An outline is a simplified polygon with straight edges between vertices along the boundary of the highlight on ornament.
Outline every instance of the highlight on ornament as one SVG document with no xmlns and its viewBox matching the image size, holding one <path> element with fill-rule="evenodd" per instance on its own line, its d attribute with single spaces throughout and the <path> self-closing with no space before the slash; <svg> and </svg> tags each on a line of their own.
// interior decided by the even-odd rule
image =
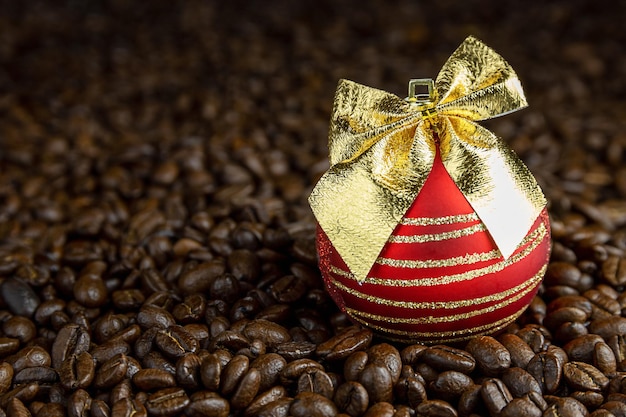
<svg viewBox="0 0 626 417">
<path fill-rule="evenodd" d="M 494 333 L 506 327 L 522 314 L 537 292 L 546 269 L 550 252 L 550 229 L 545 198 L 533 175 L 503 140 L 476 122 L 512 113 L 527 106 L 521 84 L 512 68 L 501 56 L 474 37 L 468 37 L 446 62 L 435 80 L 419 79 L 410 81 L 408 98 L 404 99 L 387 92 L 346 80 L 340 80 L 335 96 L 329 132 L 329 168 L 313 189 L 309 201 L 318 223 L 317 242 L 320 269 L 326 288 L 337 305 L 353 320 L 392 340 L 433 344 L 461 341 L 477 335 Z M 417 93 L 419 87 L 428 89 L 428 93 Z"/>
</svg>

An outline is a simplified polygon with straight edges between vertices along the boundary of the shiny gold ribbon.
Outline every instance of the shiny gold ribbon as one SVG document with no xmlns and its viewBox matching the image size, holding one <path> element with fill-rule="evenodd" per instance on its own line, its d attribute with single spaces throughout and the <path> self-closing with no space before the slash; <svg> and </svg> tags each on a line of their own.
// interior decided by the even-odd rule
<svg viewBox="0 0 626 417">
<path fill-rule="evenodd" d="M 336 91 L 329 135 L 330 168 L 321 178 L 311 194 L 309 201 L 318 222 L 358 281 L 364 280 L 389 237 L 417 196 L 430 172 L 438 145 L 443 164 L 451 177 L 486 227 L 502 255 L 507 258 L 514 252 L 546 204 L 545 198 L 532 174 L 508 146 L 491 132 L 474 122 L 507 114 L 527 106 L 521 85 L 514 71 L 500 55 L 473 37 L 468 37 L 445 63 L 435 82 L 435 101 L 426 105 L 417 105 L 392 94 L 346 80 L 341 80 Z"/>
</svg>

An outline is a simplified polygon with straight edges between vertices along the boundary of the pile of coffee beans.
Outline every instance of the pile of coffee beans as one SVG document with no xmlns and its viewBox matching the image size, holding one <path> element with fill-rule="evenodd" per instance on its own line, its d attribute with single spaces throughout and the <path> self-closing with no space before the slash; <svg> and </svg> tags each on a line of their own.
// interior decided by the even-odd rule
<svg viewBox="0 0 626 417">
<path fill-rule="evenodd" d="M 626 64 L 623 2 L 572 1 L 528 2 L 302 1 L 165 1 L 92 0 L 86 1 L 0 1 L 0 417 L 263 416 L 281 417 L 544 416 L 626 417 L 626 122 Z M 403 95 L 409 78 L 433 77 L 451 52 L 470 34 L 482 39 L 509 60 L 525 86 L 531 108 L 484 124 L 512 146 L 536 175 L 548 198 L 554 238 L 552 256 L 541 290 L 523 316 L 500 334 L 480 337 L 458 345 L 405 345 L 389 342 L 350 322 L 329 299 L 317 270 L 314 240 L 316 225 L 306 200 L 316 180 L 327 168 L 327 126 L 335 84 L 342 77 Z"/>
</svg>

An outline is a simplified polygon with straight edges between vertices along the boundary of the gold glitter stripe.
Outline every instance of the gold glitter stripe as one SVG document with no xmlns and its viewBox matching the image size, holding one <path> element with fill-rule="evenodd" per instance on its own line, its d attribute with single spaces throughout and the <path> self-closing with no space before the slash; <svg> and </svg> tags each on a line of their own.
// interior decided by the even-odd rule
<svg viewBox="0 0 626 417">
<path fill-rule="evenodd" d="M 486 227 L 482 222 L 474 225 L 464 228 L 451 231 L 433 234 L 407 235 L 391 235 L 387 241 L 391 243 L 420 243 L 433 242 L 454 239 L 471 235 L 478 232 L 485 231 Z"/>
<path fill-rule="evenodd" d="M 404 218 L 401 220 L 400 224 L 404 225 L 415 226 L 443 225 L 447 225 L 457 223 L 464 223 L 479 220 L 479 216 L 475 213 L 468 213 L 470 214 L 454 215 L 432 218 L 428 217 Z"/>
<path fill-rule="evenodd" d="M 486 296 L 466 300 L 446 301 L 416 302 L 391 300 L 363 293 L 347 286 L 340 282 L 331 278 L 333 285 L 353 296 L 376 304 L 399 308 L 418 309 L 455 309 L 502 300 L 522 290 L 526 290 L 525 294 L 536 284 L 541 281 L 546 270 L 547 266 L 544 265 L 534 276 L 520 284 L 510 289 L 497 293 Z"/>
<path fill-rule="evenodd" d="M 373 325 L 360 321 L 364 325 L 382 334 L 383 337 L 389 340 L 404 343 L 412 339 L 403 338 L 394 338 L 386 334 L 396 334 L 400 336 L 406 336 L 413 337 L 415 341 L 429 345 L 441 343 L 447 343 L 467 340 L 468 338 L 483 334 L 489 334 L 494 333 L 508 326 L 516 320 L 524 311 L 528 307 L 524 307 L 515 313 L 490 325 L 484 326 L 479 326 L 472 328 L 457 331 L 443 332 L 421 332 L 393 330 L 386 329 L 380 326 Z M 450 337 L 442 336 L 444 337 L 439 339 L 432 339 L 432 337 L 442 337 L 437 335 L 440 334 L 450 333 Z M 423 338 L 431 338 L 426 340 Z"/>
<path fill-rule="evenodd" d="M 519 300 L 534 290 L 536 288 L 531 285 L 509 298 L 490 306 L 464 313 L 461 313 L 438 317 L 430 316 L 411 318 L 402 318 L 386 316 L 363 312 L 350 308 L 346 308 L 346 312 L 353 317 L 357 316 L 371 320 L 382 321 L 389 323 L 402 324 L 434 324 L 466 319 L 487 313 L 490 313 L 505 307 Z"/>
<path fill-rule="evenodd" d="M 396 259 L 380 257 L 377 259 L 376 263 L 383 265 L 400 268 L 420 269 L 421 268 L 434 268 L 447 267 L 472 264 L 478 262 L 493 260 L 502 256 L 499 250 L 495 249 L 488 252 L 473 253 L 455 257 L 443 259 L 427 260 L 412 260 Z"/>
<path fill-rule="evenodd" d="M 433 286 L 442 285 L 470 280 L 488 274 L 498 272 L 528 256 L 542 241 L 546 234 L 546 229 L 542 222 L 538 228 L 534 231 L 521 242 L 520 246 L 525 245 L 528 241 L 533 240 L 524 250 L 507 259 L 488 266 L 457 274 L 439 277 L 406 279 L 392 279 L 368 277 L 360 284 L 365 283 L 373 285 L 381 285 L 395 287 L 408 287 Z M 331 264 L 331 272 L 338 275 L 357 282 L 353 274 Z"/>
</svg>

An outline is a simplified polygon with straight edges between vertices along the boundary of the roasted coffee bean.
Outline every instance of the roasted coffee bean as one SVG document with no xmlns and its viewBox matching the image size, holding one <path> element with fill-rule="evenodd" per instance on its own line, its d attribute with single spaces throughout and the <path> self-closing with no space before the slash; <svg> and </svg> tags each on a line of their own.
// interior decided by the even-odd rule
<svg viewBox="0 0 626 417">
<path fill-rule="evenodd" d="M 90 408 L 92 403 L 92 399 L 87 391 L 83 389 L 78 389 L 71 394 L 68 399 L 67 412 L 69 417 L 86 417 Z"/>
<path fill-rule="evenodd" d="M 400 376 L 402 366 L 402 362 L 399 351 L 394 347 L 387 343 L 381 343 L 371 347 L 367 350 L 369 362 L 372 363 L 383 365 L 389 370 L 394 385 L 398 380 Z"/>
<path fill-rule="evenodd" d="M 133 384 L 142 391 L 151 391 L 159 389 L 172 387 L 176 385 L 176 379 L 172 374 L 160 369 L 139 369 L 132 377 Z"/>
<path fill-rule="evenodd" d="M 545 344 L 545 336 L 539 328 L 527 326 L 519 330 L 516 334 L 519 337 L 536 353 L 544 350 Z"/>
<path fill-rule="evenodd" d="M 390 373 L 386 366 L 372 363 L 366 365 L 360 376 L 359 381 L 366 389 L 372 403 L 381 402 L 391 402 L 393 393 L 393 381 Z"/>
<path fill-rule="evenodd" d="M 11 386 L 12 381 L 14 373 L 14 369 L 9 363 L 5 362 L 0 362 L 0 394 L 7 392 Z"/>
<path fill-rule="evenodd" d="M 263 341 L 267 346 L 272 347 L 291 340 L 289 333 L 284 327 L 272 322 L 264 320 L 253 320 L 246 325 L 242 333 L 250 340 L 257 339 Z"/>
<path fill-rule="evenodd" d="M 15 354 L 7 358 L 7 362 L 11 364 L 15 372 L 18 372 L 23 369 L 28 367 L 43 366 L 51 366 L 51 358 L 49 353 L 42 347 L 35 345 L 26 347 L 20 350 Z"/>
<path fill-rule="evenodd" d="M 474 384 L 473 380 L 469 376 L 457 371 L 444 371 L 438 375 L 436 379 L 429 384 L 429 388 L 441 398 L 445 400 L 450 400 L 461 395 L 463 392 Z"/>
<path fill-rule="evenodd" d="M 74 390 L 78 388 L 87 388 L 93 380 L 95 376 L 95 360 L 89 352 L 83 352 L 77 355 L 72 355 L 63 362 L 59 370 L 59 374 L 61 385 L 67 390 Z"/>
<path fill-rule="evenodd" d="M 525 342 L 515 334 L 505 333 L 498 338 L 499 342 L 508 350 L 511 358 L 511 365 L 515 367 L 525 368 L 535 354 L 528 344 Z"/>
<path fill-rule="evenodd" d="M 588 391 L 575 391 L 570 394 L 571 397 L 575 399 L 581 403 L 587 408 L 595 409 L 601 405 L 604 401 L 604 396 L 600 392 Z"/>
<path fill-rule="evenodd" d="M 162 329 L 166 329 L 175 324 L 175 321 L 171 314 L 166 310 L 162 308 L 149 304 L 144 304 L 142 308 L 140 309 L 136 319 L 138 324 L 144 329 L 149 329 L 154 327 Z"/>
<path fill-rule="evenodd" d="M 387 402 L 380 402 L 371 406 L 364 415 L 364 417 L 374 417 L 378 416 L 383 417 L 393 417 L 395 413 L 394 407 L 391 403 Z"/>
<path fill-rule="evenodd" d="M 368 354 L 362 351 L 358 351 L 351 354 L 347 358 L 344 363 L 344 376 L 347 381 L 357 381 L 359 378 L 361 373 L 367 364 L 369 359 Z"/>
<path fill-rule="evenodd" d="M 502 373 L 502 380 L 514 397 L 521 397 L 532 392 L 536 392 L 541 394 L 541 386 L 533 376 L 523 369 L 518 367 L 514 367 L 506 370 Z"/>
<path fill-rule="evenodd" d="M 17 278 L 10 278 L 3 281 L 0 285 L 0 295 L 12 313 L 19 316 L 32 317 L 41 302 L 40 299 L 31 286 L 21 279 Z"/>
<path fill-rule="evenodd" d="M 285 360 L 291 361 L 296 359 L 300 359 L 312 357 L 316 350 L 317 345 L 311 342 L 301 341 L 303 342 L 290 341 L 292 342 L 287 342 L 276 345 L 273 349 L 274 352 L 285 358 Z"/>
<path fill-rule="evenodd" d="M 400 353 L 402 363 L 413 366 L 419 361 L 423 352 L 429 347 L 419 344 L 414 344 L 405 347 Z"/>
<path fill-rule="evenodd" d="M 560 383 L 563 370 L 563 364 L 562 360 L 552 353 L 540 352 L 534 356 L 527 366 L 527 370 L 537 381 L 541 387 L 543 393 L 552 393 L 556 391 Z"/>
<path fill-rule="evenodd" d="M 109 360 L 114 356 L 119 354 L 123 354 L 127 355 L 131 353 L 132 350 L 129 344 L 119 339 L 114 339 L 97 346 L 91 350 L 91 354 L 94 360 L 98 363 L 103 363 Z"/>
<path fill-rule="evenodd" d="M 455 409 L 447 402 L 442 400 L 432 399 L 434 400 L 428 400 L 423 402 L 417 406 L 416 410 L 419 415 L 426 417 L 456 417 L 457 413 Z"/>
<path fill-rule="evenodd" d="M 608 401 L 605 403 L 601 405 L 602 409 L 607 411 L 611 413 L 611 415 L 616 416 L 626 415 L 626 406 L 623 402 L 617 401 Z"/>
<path fill-rule="evenodd" d="M 222 332 L 211 340 L 209 347 L 210 350 L 226 349 L 235 352 L 246 348 L 250 346 L 250 342 L 245 336 L 240 333 L 233 330 L 227 330 Z"/>
<path fill-rule="evenodd" d="M 315 371 L 302 374 L 298 380 L 297 387 L 297 392 L 312 392 L 320 394 L 328 398 L 332 399 L 333 393 L 334 391 L 333 382 L 326 372 L 319 370 L 315 370 Z"/>
<path fill-rule="evenodd" d="M 111 412 L 110 408 L 108 404 L 102 400 L 96 399 L 92 401 L 90 413 L 91 413 L 91 417 L 111 417 Z"/>
<path fill-rule="evenodd" d="M 67 415 L 66 408 L 63 404 L 59 403 L 55 403 L 43 404 L 43 406 L 40 410 L 36 412 L 33 408 L 33 403 L 31 403 L 29 407 L 32 413 L 37 417 L 63 417 Z M 92 411 L 93 409 L 93 403 L 92 405 Z M 93 416 L 93 410 L 92 413 Z"/>
<path fill-rule="evenodd" d="M 261 408 L 268 404 L 281 398 L 286 397 L 287 394 L 285 389 L 281 386 L 275 386 L 270 389 L 256 396 L 255 398 L 244 411 L 244 416 L 249 417 L 256 416 Z"/>
<path fill-rule="evenodd" d="M 609 383 L 609 379 L 595 367 L 589 364 L 582 362 L 567 362 L 563 368 L 563 374 L 568 384 L 573 388 L 577 390 L 590 391 L 595 391 L 599 392 L 605 389 Z"/>
<path fill-rule="evenodd" d="M 414 408 L 427 399 L 427 393 L 423 382 L 417 377 L 409 376 L 407 377 L 401 377 L 394 387 L 394 393 L 400 400 L 407 403 Z"/>
<path fill-rule="evenodd" d="M 563 347 L 569 359 L 573 361 L 591 362 L 595 345 L 603 340 L 600 336 L 592 334 L 581 336 L 569 342 Z"/>
<path fill-rule="evenodd" d="M 52 366 L 57 369 L 61 367 L 63 361 L 72 355 L 78 355 L 89 350 L 91 340 L 88 332 L 80 326 L 75 324 L 68 324 L 59 331 L 55 340 L 52 346 L 51 352 Z"/>
<path fill-rule="evenodd" d="M 16 338 L 0 337 L 0 355 L 4 357 L 13 353 L 19 349 L 20 343 L 19 339 Z"/>
<path fill-rule="evenodd" d="M 482 383 L 481 390 L 481 396 L 491 415 L 497 415 L 511 402 L 513 398 L 507 387 L 501 380 L 495 378 L 491 378 Z"/>
<path fill-rule="evenodd" d="M 294 398 L 288 413 L 294 417 L 334 417 L 337 413 L 337 409 L 334 403 L 322 395 L 310 392 L 301 392 Z"/>
<path fill-rule="evenodd" d="M 176 415 L 185 409 L 190 400 L 185 392 L 182 388 L 165 388 L 154 393 L 149 396 L 145 404 L 146 409 L 150 415 L 159 416 L 172 416 Z"/>
<path fill-rule="evenodd" d="M 337 389 L 334 395 L 334 402 L 337 406 L 339 411 L 354 416 L 360 416 L 367 410 L 369 402 L 369 396 L 367 390 L 359 383 L 355 381 L 349 381 L 340 385 Z"/>
<path fill-rule="evenodd" d="M 262 407 L 258 412 L 258 417 L 288 417 L 290 408 L 294 398 L 284 397 L 277 400 L 271 402 Z"/>
<path fill-rule="evenodd" d="M 220 392 L 224 395 L 228 396 L 236 389 L 240 381 L 247 372 L 249 368 L 249 358 L 243 355 L 235 355 L 224 368 L 221 374 L 220 388 Z"/>
<path fill-rule="evenodd" d="M 48 383 L 48 384 L 56 382 L 58 378 L 57 372 L 53 369 L 49 367 L 39 366 L 41 367 L 32 367 L 26 368 L 14 374 L 13 380 L 14 384 L 18 385 L 23 384 L 27 384 L 33 382 L 38 382 L 44 384 Z"/>
<path fill-rule="evenodd" d="M 220 385 L 221 376 L 222 370 L 222 364 L 217 356 L 213 354 L 209 354 L 203 358 L 201 363 L 200 370 L 200 374 L 201 380 L 205 388 L 211 391 L 217 391 Z"/>
<path fill-rule="evenodd" d="M 123 290 L 112 291 L 111 298 L 113 303 L 115 307 L 122 311 L 128 311 L 136 309 L 140 307 L 145 301 L 145 297 L 141 291 L 137 289 L 123 289 Z"/>
<path fill-rule="evenodd" d="M 261 355 L 250 364 L 250 368 L 255 368 L 259 370 L 261 379 L 259 390 L 262 392 L 267 390 L 273 386 L 278 380 L 280 374 L 288 362 L 282 356 L 275 353 L 267 353 L 262 355 Z"/>
<path fill-rule="evenodd" d="M 110 402 L 114 404 L 115 403 L 122 399 L 131 397 L 133 392 L 133 387 L 131 382 L 127 377 L 111 388 L 110 392 L 109 397 Z"/>
<path fill-rule="evenodd" d="M 609 377 L 615 376 L 617 369 L 617 365 L 615 356 L 612 350 L 607 344 L 603 342 L 599 342 L 594 345 L 594 350 L 592 356 L 592 363 L 598 370 L 604 374 Z"/>
<path fill-rule="evenodd" d="M 513 398 L 502 410 L 500 413 L 500 417 L 541 417 L 543 413 L 541 409 L 531 401 L 526 398 Z"/>
<path fill-rule="evenodd" d="M 317 355 L 326 360 L 332 361 L 346 358 L 354 352 L 367 348 L 371 342 L 373 335 L 371 331 L 366 329 L 362 329 L 358 327 L 354 326 L 342 330 L 341 332 L 323 343 L 319 344 L 316 351 Z"/>
<path fill-rule="evenodd" d="M 140 402 L 136 400 L 132 400 L 129 398 L 125 398 L 113 403 L 111 410 L 111 416 L 130 417 L 147 417 L 147 411 L 145 406 Z"/>
<path fill-rule="evenodd" d="M 549 313 L 545 318 L 543 323 L 547 328 L 552 329 L 556 329 L 564 323 L 568 322 L 572 322 L 585 323 L 589 316 L 584 310 L 574 307 L 563 307 Z"/>
<path fill-rule="evenodd" d="M 199 264 L 194 268 L 187 271 L 181 275 L 178 281 L 178 285 L 185 294 L 201 294 L 207 292 L 216 278 L 222 275 L 226 272 L 226 266 L 224 261 L 220 259 L 217 259 Z"/>
<path fill-rule="evenodd" d="M 6 411 L 8 417 L 32 417 L 30 412 L 23 402 L 16 398 L 13 398 L 9 400 Z"/>
<path fill-rule="evenodd" d="M 497 376 L 504 370 L 510 367 L 511 363 L 511 359 L 509 351 L 493 337 L 487 336 L 480 336 L 470 340 L 466 348 L 469 353 L 474 357 L 481 371 L 488 376 Z"/>
<path fill-rule="evenodd" d="M 601 337 L 606 340 L 612 336 L 617 335 L 622 335 L 626 334 L 626 318 L 617 316 L 614 316 L 603 319 L 590 321 L 589 328 L 590 333 L 598 334 Z"/>
<path fill-rule="evenodd" d="M 79 277 L 75 283 L 73 289 L 73 293 L 76 300 L 81 304 L 89 308 L 100 307 L 107 301 L 108 295 L 108 291 L 103 280 L 100 277 L 87 274 Z"/>
<path fill-rule="evenodd" d="M 587 409 L 578 401 L 570 397 L 555 397 L 549 396 L 548 398 L 549 408 L 544 411 L 543 416 L 548 417 L 567 417 L 584 416 L 588 415 Z"/>
<path fill-rule="evenodd" d="M 198 341 L 181 326 L 177 325 L 173 325 L 166 329 L 161 329 L 156 333 L 154 341 L 155 345 L 167 356 L 171 358 L 179 358 L 188 353 L 195 353 L 199 347 Z"/>
<path fill-rule="evenodd" d="M 465 373 L 469 373 L 474 370 L 476 363 L 475 359 L 468 352 L 455 348 L 444 345 L 438 345 L 427 348 L 422 354 L 421 359 L 427 364 L 440 371 L 453 370 Z"/>
<path fill-rule="evenodd" d="M 261 381 L 260 372 L 255 368 L 250 368 L 241 379 L 232 396 L 230 401 L 233 408 L 238 409 L 242 409 L 248 407 L 259 391 L 260 381 Z"/>
<path fill-rule="evenodd" d="M 230 405 L 228 401 L 215 392 L 205 391 L 200 391 L 192 394 L 189 403 L 185 409 L 185 415 L 189 417 L 204 417 L 208 416 L 215 417 L 228 417 L 230 414 Z"/>
<path fill-rule="evenodd" d="M 605 280 L 609 283 L 614 286 L 623 286 L 626 282 L 626 257 L 610 256 L 602 263 L 602 275 Z"/>
<path fill-rule="evenodd" d="M 175 366 L 158 352 L 156 351 L 149 352 L 143 359 L 142 364 L 143 368 L 153 368 L 160 369 L 175 375 L 176 371 Z"/>
<path fill-rule="evenodd" d="M 458 403 L 458 414 L 462 416 L 466 416 L 479 412 L 478 407 L 479 403 L 482 404 L 481 391 L 481 385 L 473 385 L 465 390 L 460 397 Z"/>
<path fill-rule="evenodd" d="M 21 343 L 27 343 L 34 339 L 37 333 L 35 325 L 30 319 L 20 316 L 13 316 L 2 323 L 2 329 L 6 337 L 18 338 Z"/>
<path fill-rule="evenodd" d="M 176 364 L 176 373 L 175 377 L 178 384 L 184 388 L 194 389 L 200 386 L 201 380 L 200 372 L 202 361 L 199 356 L 193 353 L 188 353 L 179 358 Z"/>
<path fill-rule="evenodd" d="M 128 366 L 128 361 L 125 354 L 118 354 L 103 363 L 97 371 L 94 380 L 94 386 L 98 388 L 110 388 L 124 379 L 126 375 Z"/>
<path fill-rule="evenodd" d="M 295 386 L 301 375 L 308 372 L 312 372 L 316 370 L 324 370 L 322 365 L 315 361 L 308 359 L 299 359 L 301 360 L 296 360 L 289 363 L 283 368 L 279 375 L 279 379 L 282 385 L 288 388 Z"/>
</svg>

